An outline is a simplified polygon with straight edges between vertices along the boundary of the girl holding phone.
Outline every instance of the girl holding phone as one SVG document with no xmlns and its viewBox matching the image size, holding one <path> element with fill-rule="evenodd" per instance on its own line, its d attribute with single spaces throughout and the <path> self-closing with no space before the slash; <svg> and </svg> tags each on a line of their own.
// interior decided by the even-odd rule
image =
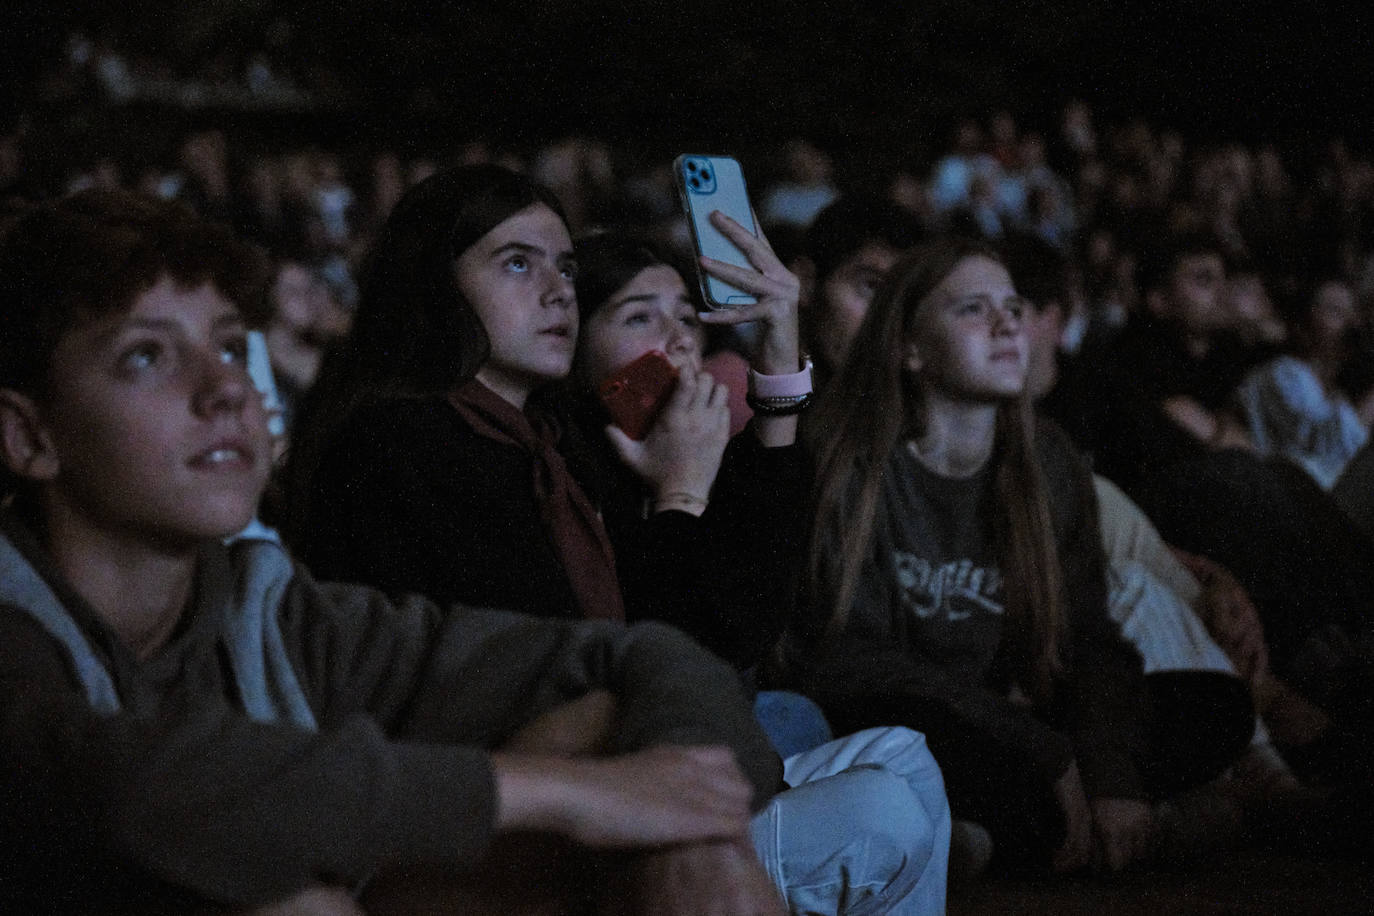
<svg viewBox="0 0 1374 916">
<path fill-rule="evenodd" d="M 1116 870 L 1149 858 L 1157 839 L 1155 810 L 1148 802 L 1213 777 L 1206 754 L 1168 746 L 1168 729 L 1151 718 L 1140 660 L 1107 617 L 1105 568 L 1088 465 L 1055 428 L 1035 423 L 1024 393 L 1028 346 L 1022 301 L 996 254 L 977 243 L 945 240 L 921 247 L 900 260 L 874 298 L 846 360 L 808 421 L 805 435 L 816 456 L 815 512 L 807 577 L 807 606 L 795 656 L 801 681 L 839 730 L 892 721 L 922 728 L 942 765 L 954 816 L 984 824 L 1002 864 L 1017 869 L 1069 871 L 1094 863 Z"/>
<path fill-rule="evenodd" d="M 516 609 L 551 617 L 625 619 L 615 552 L 594 499 L 582 482 L 593 478 L 593 452 L 570 419 L 560 382 L 570 374 L 580 322 L 575 300 L 576 259 L 557 202 L 547 191 L 514 173 L 495 167 L 467 167 L 440 173 L 412 189 L 396 206 L 375 248 L 352 335 L 323 371 L 314 413 L 297 442 L 292 481 L 302 506 L 293 534 L 320 575 L 359 580 L 396 592 L 417 591 L 436 599 Z M 903 730 L 885 730 L 821 759 L 813 756 L 791 785 L 753 817 L 747 856 L 736 846 L 692 853 L 706 858 L 674 873 L 691 879 L 675 898 L 688 912 L 695 894 L 708 900 L 712 881 L 747 890 L 759 856 L 775 885 L 799 911 L 917 913 L 942 908 L 949 813 L 916 803 L 904 775 L 870 767 L 848 768 L 858 755 L 930 758 Z M 706 493 L 698 488 L 702 463 L 685 447 L 659 448 L 651 436 L 626 454 L 663 468 L 660 507 L 691 518 Z M 723 391 L 687 360 L 668 415 L 723 441 Z M 789 301 L 779 293 L 788 278 L 706 264 L 761 295 L 752 315 L 791 314 L 792 351 L 776 355 L 795 366 L 795 284 Z M 754 906 L 769 911 L 755 892 Z"/>
<path fill-rule="evenodd" d="M 760 322 L 759 344 L 750 366 L 756 377 L 793 377 L 809 389 L 809 371 L 800 365 L 797 324 L 797 283 L 765 243 L 723 217 L 718 223 L 758 266 L 756 273 L 731 268 L 731 282 L 757 295 L 757 305 L 700 314 L 680 271 L 643 240 L 614 232 L 579 241 L 577 293 L 582 320 L 574 372 L 576 419 L 591 456 L 591 483 L 615 548 L 628 617 L 662 618 L 684 629 L 741 669 L 751 669 L 777 640 L 797 569 L 795 561 L 802 522 L 803 464 L 796 440 L 797 415 L 806 395 L 772 413 L 756 415 L 746 431 L 730 440 L 724 386 L 702 370 L 707 323 Z M 640 440 L 630 438 L 592 395 L 620 370 L 643 359 L 663 359 L 677 375 L 659 411 Z"/>
</svg>

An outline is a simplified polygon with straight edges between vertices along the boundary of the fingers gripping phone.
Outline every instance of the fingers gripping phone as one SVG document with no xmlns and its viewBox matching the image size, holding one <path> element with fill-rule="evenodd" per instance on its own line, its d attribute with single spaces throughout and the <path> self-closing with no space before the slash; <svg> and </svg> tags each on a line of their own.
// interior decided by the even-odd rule
<svg viewBox="0 0 1374 916">
<path fill-rule="evenodd" d="M 676 386 L 678 373 L 662 351 L 652 350 L 620 368 L 598 386 L 598 395 L 610 414 L 615 424 L 633 440 L 642 441 Z"/>
<path fill-rule="evenodd" d="M 748 198 L 741 167 L 733 157 L 692 154 L 683 154 L 674 161 L 675 179 L 697 254 L 754 270 L 745 254 L 709 221 L 711 211 L 719 210 L 757 236 L 758 230 Z M 756 303 L 756 297 L 706 273 L 698 265 L 697 271 L 705 304 L 711 309 L 732 308 Z"/>
</svg>

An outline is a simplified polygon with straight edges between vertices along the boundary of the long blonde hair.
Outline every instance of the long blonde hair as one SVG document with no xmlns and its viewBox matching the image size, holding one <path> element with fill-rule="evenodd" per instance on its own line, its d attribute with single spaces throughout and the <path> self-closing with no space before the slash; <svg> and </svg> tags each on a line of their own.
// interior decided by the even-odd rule
<svg viewBox="0 0 1374 916">
<path fill-rule="evenodd" d="M 896 264 L 877 293 L 841 367 L 819 401 L 803 432 L 816 461 L 814 499 L 815 512 L 808 564 L 808 601 L 813 617 L 824 620 L 823 638 L 843 633 L 864 561 L 872 549 L 886 470 L 893 451 L 905 439 L 919 436 L 923 428 L 919 378 L 904 369 L 904 343 L 914 337 L 925 299 L 965 258 L 984 257 L 1001 263 L 1000 256 L 984 245 L 966 240 L 944 239 L 916 248 Z M 1044 480 L 1033 447 L 1033 412 L 1025 396 L 1000 404 L 997 411 L 994 478 L 997 500 L 994 528 L 1002 570 L 1011 655 L 1023 687 L 1037 700 L 1047 700 L 1062 666 L 1061 649 L 1066 623 L 1062 578 Z"/>
</svg>

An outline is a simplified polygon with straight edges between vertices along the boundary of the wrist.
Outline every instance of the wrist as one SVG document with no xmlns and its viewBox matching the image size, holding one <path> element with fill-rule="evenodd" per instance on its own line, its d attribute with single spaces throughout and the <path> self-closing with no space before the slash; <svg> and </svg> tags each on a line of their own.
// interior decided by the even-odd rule
<svg viewBox="0 0 1374 916">
<path fill-rule="evenodd" d="M 531 831 L 568 833 L 572 818 L 568 809 L 569 781 L 565 760 L 514 753 L 495 752 L 490 755 L 497 798 L 496 828 L 498 832 Z"/>
<path fill-rule="evenodd" d="M 781 343 L 764 340 L 753 352 L 749 361 L 751 369 L 762 375 L 783 375 L 795 372 L 806 361 L 797 340 L 792 340 Z"/>
<path fill-rule="evenodd" d="M 697 516 L 702 515 L 709 504 L 709 497 L 701 496 L 689 489 L 666 489 L 658 494 L 653 501 L 653 509 L 655 513 L 673 510 L 685 512 Z"/>
<path fill-rule="evenodd" d="M 813 395 L 813 367 L 810 358 L 802 360 L 800 371 L 783 374 L 763 374 L 750 369 L 748 375 L 748 389 L 745 402 L 757 413 L 763 416 L 788 416 L 798 413 L 809 405 Z"/>
</svg>

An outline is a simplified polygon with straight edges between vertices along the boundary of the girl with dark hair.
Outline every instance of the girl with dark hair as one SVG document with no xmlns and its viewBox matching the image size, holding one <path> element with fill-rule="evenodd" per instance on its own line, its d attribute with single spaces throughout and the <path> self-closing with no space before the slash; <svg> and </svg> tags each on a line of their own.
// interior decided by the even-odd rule
<svg viewBox="0 0 1374 916">
<path fill-rule="evenodd" d="M 594 490 L 615 549 L 628 618 L 653 617 L 675 623 L 744 671 L 755 667 L 778 638 L 795 576 L 804 468 L 796 441 L 797 412 L 756 415 L 745 432 L 730 440 L 724 387 L 702 371 L 707 322 L 734 323 L 748 318 L 760 323 L 759 346 L 752 364 L 761 377 L 800 375 L 809 389 L 809 369 L 800 369 L 795 281 L 764 244 L 750 236 L 746 244 L 761 266 L 757 282 L 773 286 L 752 309 L 700 314 L 678 269 L 648 244 L 632 236 L 610 233 L 579 241 L 577 293 L 582 322 L 574 368 L 578 424 L 588 448 Z M 594 394 L 598 385 L 638 357 L 655 350 L 664 354 L 677 373 L 676 387 L 640 442 L 616 427 Z"/>
<path fill-rule="evenodd" d="M 311 453 L 295 455 L 297 493 L 306 497 L 303 553 L 323 576 L 359 580 L 396 593 L 417 591 L 437 600 L 510 608 L 544 616 L 624 620 L 626 616 L 613 548 L 593 497 L 587 490 L 589 448 L 568 421 L 559 382 L 570 374 L 579 327 L 573 247 L 555 201 L 528 179 L 483 166 L 441 173 L 412 189 L 398 204 L 373 256 L 353 333 L 339 357 L 325 369 L 314 421 L 305 428 Z M 798 767 L 790 789 L 772 800 L 751 820 L 750 849 L 730 848 L 731 859 L 684 864 L 684 900 L 731 866 L 746 877 L 761 863 L 795 912 L 930 913 L 943 907 L 948 807 L 930 812 L 915 803 L 903 775 L 873 766 L 851 766 L 900 755 L 913 747 L 903 730 L 885 730 Z M 690 515 L 709 498 L 695 449 L 702 433 L 724 445 L 724 391 L 685 363 L 670 412 L 694 433 L 675 428 L 666 446 L 622 441 L 626 453 L 661 468 L 657 507 Z M 717 321 L 780 318 L 764 349 L 796 370 L 795 282 L 773 257 L 765 271 L 742 270 L 711 262 L 705 267 L 760 298 L 758 305 Z M 720 225 L 755 253 L 767 247 L 734 224 Z M 916 888 L 927 870 L 941 876 Z"/>
<path fill-rule="evenodd" d="M 531 180 L 497 166 L 473 166 L 440 172 L 409 191 L 395 207 L 370 258 L 353 332 L 323 368 L 290 460 L 289 485 L 293 502 L 288 531 L 313 569 L 325 576 L 361 580 L 391 591 L 418 591 L 442 602 L 457 600 L 563 616 L 623 618 L 608 542 L 594 512 L 558 450 L 562 430 L 548 390 L 570 370 L 577 331 L 572 244 L 556 198 Z M 549 532 L 532 543 L 529 534 Z"/>
<path fill-rule="evenodd" d="M 1028 346 L 1021 299 L 997 256 L 976 242 L 942 241 L 920 247 L 900 260 L 878 292 L 841 367 L 804 430 L 816 459 L 815 516 L 807 575 L 807 604 L 795 660 L 804 691 L 819 700 L 838 732 L 891 721 L 922 729 L 943 769 L 954 816 L 984 824 L 1004 867 L 1069 871 L 1095 861 L 1115 870 L 1146 858 L 1155 839 L 1155 819 L 1146 801 L 1211 778 L 1229 758 L 1168 751 L 1148 713 L 1140 660 L 1107 617 L 1104 563 L 1088 466 L 1055 428 L 1035 423 L 1024 393 Z M 1243 714 L 1232 737 L 1226 730 L 1217 740 L 1238 753 L 1248 735 Z"/>
<path fill-rule="evenodd" d="M 797 415 L 809 399 L 810 369 L 777 371 L 800 363 L 797 339 L 797 285 L 766 243 L 723 221 L 719 224 L 748 255 L 759 275 L 730 281 L 755 292 L 761 302 L 748 310 L 699 314 L 680 270 L 644 241 L 615 232 L 579 241 L 577 290 L 582 323 L 574 369 L 578 421 L 590 451 L 598 502 L 615 550 L 628 619 L 665 619 L 732 662 L 749 680 L 774 649 L 792 607 L 804 526 L 805 462 L 796 439 Z M 919 878 L 906 897 L 888 892 L 883 912 L 932 912 L 944 907 L 950 821 L 940 772 L 921 735 L 904 728 L 870 728 L 835 742 L 814 704 L 793 692 L 763 691 L 755 711 L 785 758 L 785 780 L 793 786 L 808 782 L 820 762 L 828 772 L 838 763 L 883 767 L 903 780 L 876 793 L 860 783 L 832 785 L 836 805 L 851 819 L 882 811 L 866 828 L 877 849 L 893 841 L 910 845 L 909 873 Z M 593 393 L 603 381 L 650 350 L 663 353 L 679 374 L 676 389 L 640 441 L 633 440 L 615 425 Z M 746 429 L 726 442 L 727 414 L 718 386 L 702 369 L 707 323 L 728 324 L 748 320 L 759 321 L 758 344 L 750 362 L 750 400 L 757 410 Z M 856 779 L 852 771 L 836 779 Z"/>
</svg>

